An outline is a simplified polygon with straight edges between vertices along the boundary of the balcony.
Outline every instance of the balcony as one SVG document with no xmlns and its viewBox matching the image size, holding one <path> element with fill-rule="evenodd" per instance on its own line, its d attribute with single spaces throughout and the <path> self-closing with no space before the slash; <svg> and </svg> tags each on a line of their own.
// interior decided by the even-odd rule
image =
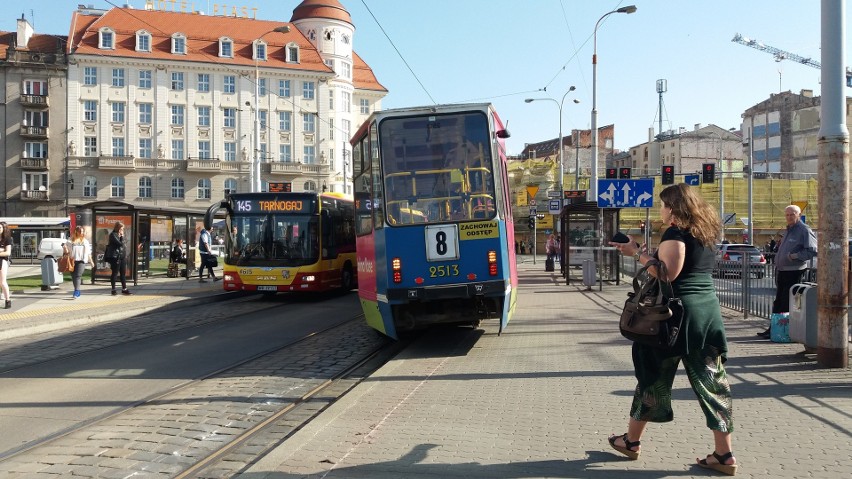
<svg viewBox="0 0 852 479">
<path fill-rule="evenodd" d="M 247 173 L 251 171 L 251 162 L 235 161 L 221 161 L 220 164 L 220 171 L 223 173 Z"/>
<path fill-rule="evenodd" d="M 21 164 L 21 168 L 27 170 L 40 170 L 44 171 L 48 170 L 48 158 L 27 158 L 25 157 L 20 160 Z"/>
<path fill-rule="evenodd" d="M 26 190 L 21 192 L 21 201 L 49 201 L 49 195 L 47 190 Z"/>
<path fill-rule="evenodd" d="M 45 95 L 22 94 L 20 102 L 23 106 L 39 108 L 49 108 L 49 97 Z"/>
<path fill-rule="evenodd" d="M 107 156 L 103 155 L 98 158 L 98 168 L 109 170 L 135 170 L 134 157 L 130 156 Z"/>
<path fill-rule="evenodd" d="M 302 174 L 302 164 L 298 163 L 288 162 L 274 162 L 269 164 L 269 174 L 283 174 L 298 175 Z"/>
<path fill-rule="evenodd" d="M 194 172 L 219 172 L 221 169 L 220 164 L 221 164 L 220 160 L 216 159 L 189 158 L 187 161 L 187 171 Z"/>
<path fill-rule="evenodd" d="M 37 138 L 48 138 L 48 127 L 36 126 L 21 126 L 20 136 L 24 137 Z"/>
</svg>

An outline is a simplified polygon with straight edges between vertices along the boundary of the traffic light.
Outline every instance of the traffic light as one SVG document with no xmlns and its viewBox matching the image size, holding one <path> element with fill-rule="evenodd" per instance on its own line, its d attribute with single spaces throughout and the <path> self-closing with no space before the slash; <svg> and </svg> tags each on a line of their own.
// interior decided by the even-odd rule
<svg viewBox="0 0 852 479">
<path fill-rule="evenodd" d="M 669 185 L 674 184 L 674 165 L 662 165 L 662 185 Z"/>
<path fill-rule="evenodd" d="M 618 172 L 616 168 L 607 168 L 606 171 L 606 179 L 617 179 L 618 177 Z"/>
<path fill-rule="evenodd" d="M 534 230 L 535 228 L 536 219 L 535 216 L 530 216 L 528 220 L 528 227 L 530 230 Z"/>
<path fill-rule="evenodd" d="M 703 183 L 715 183 L 715 170 L 716 166 L 715 163 L 705 163 L 702 165 L 703 179 Z"/>
<path fill-rule="evenodd" d="M 646 226 L 646 225 L 645 221 L 640 221 L 639 226 L 640 230 L 643 235 L 645 234 Z"/>
<path fill-rule="evenodd" d="M 623 167 L 619 169 L 619 178 L 622 179 L 630 179 L 631 177 L 631 168 L 627 167 Z"/>
</svg>

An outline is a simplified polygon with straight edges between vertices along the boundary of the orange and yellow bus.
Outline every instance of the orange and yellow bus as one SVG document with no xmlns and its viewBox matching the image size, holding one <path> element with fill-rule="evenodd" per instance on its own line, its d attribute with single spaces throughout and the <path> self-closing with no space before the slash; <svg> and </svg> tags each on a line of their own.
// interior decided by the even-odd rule
<svg viewBox="0 0 852 479">
<path fill-rule="evenodd" d="M 351 290 L 357 283 L 353 201 L 341 193 L 283 193 L 236 193 L 209 208 L 205 217 L 205 225 L 209 230 L 219 209 L 226 210 L 225 258 L 223 268 L 223 286 L 226 291 L 254 291 L 264 293 L 289 292 L 315 292 L 336 289 Z"/>
</svg>

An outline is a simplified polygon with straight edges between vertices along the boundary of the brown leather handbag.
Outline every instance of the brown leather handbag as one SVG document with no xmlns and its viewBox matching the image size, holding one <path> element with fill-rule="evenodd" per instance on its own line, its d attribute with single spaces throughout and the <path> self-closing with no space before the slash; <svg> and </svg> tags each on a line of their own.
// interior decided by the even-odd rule
<svg viewBox="0 0 852 479">
<path fill-rule="evenodd" d="M 682 326 L 683 316 L 683 306 L 681 300 L 675 297 L 671 283 L 659 278 L 668 278 L 667 270 L 664 262 L 654 259 L 645 264 L 636 275 L 633 280 L 634 291 L 629 293 L 622 312 L 619 325 L 621 334 L 632 341 L 656 348 L 663 349 L 671 349 L 675 344 Z M 656 266 L 656 277 L 652 276 L 648 270 Z"/>
</svg>

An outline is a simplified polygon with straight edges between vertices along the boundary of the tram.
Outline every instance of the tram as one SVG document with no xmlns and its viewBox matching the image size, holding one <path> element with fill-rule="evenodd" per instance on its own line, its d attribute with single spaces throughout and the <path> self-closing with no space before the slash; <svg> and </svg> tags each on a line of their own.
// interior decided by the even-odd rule
<svg viewBox="0 0 852 479">
<path fill-rule="evenodd" d="M 223 268 L 223 286 L 226 291 L 254 291 L 264 293 L 289 292 L 317 292 L 337 289 L 351 290 L 357 282 L 354 225 L 354 205 L 352 199 L 340 193 L 283 192 L 279 193 L 234 193 L 220 203 L 211 206 L 204 217 L 205 228 L 210 228 L 218 211 L 224 209 L 226 213 L 225 257 Z"/>
<path fill-rule="evenodd" d="M 505 141 L 509 134 L 491 104 L 456 104 L 379 111 L 372 114 L 351 139 L 355 204 L 355 227 L 360 300 L 368 325 L 393 339 L 401 333 L 440 323 L 478 326 L 483 319 L 498 319 L 500 333 L 506 327 L 514 311 L 517 292 L 517 273 Z"/>
</svg>

